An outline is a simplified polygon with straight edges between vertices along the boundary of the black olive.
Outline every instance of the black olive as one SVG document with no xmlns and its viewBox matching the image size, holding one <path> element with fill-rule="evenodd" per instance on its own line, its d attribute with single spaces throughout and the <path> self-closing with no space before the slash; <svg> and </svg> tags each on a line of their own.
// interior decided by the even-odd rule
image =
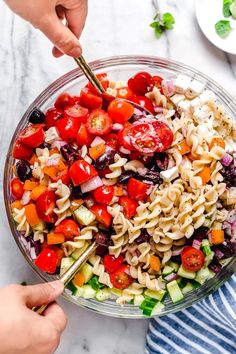
<svg viewBox="0 0 236 354">
<path fill-rule="evenodd" d="M 167 154 L 165 153 L 155 153 L 154 155 L 148 163 L 146 167 L 153 171 L 159 172 L 167 169 L 169 160 Z"/>
<path fill-rule="evenodd" d="M 26 180 L 31 178 L 32 176 L 32 169 L 30 168 L 30 164 L 25 161 L 21 160 L 17 162 L 16 167 L 17 174 L 20 180 L 23 182 Z"/>
<path fill-rule="evenodd" d="M 32 247 L 35 249 L 35 253 L 37 257 L 38 255 L 41 251 L 41 247 L 42 249 L 40 241 L 34 241 L 33 235 L 31 235 L 25 239 L 29 242 L 30 242 L 31 247 Z"/>
<path fill-rule="evenodd" d="M 66 144 L 60 148 L 60 151 L 64 159 L 70 164 L 72 164 L 80 158 L 80 156 L 77 150 L 72 147 L 68 144 Z"/>
<path fill-rule="evenodd" d="M 98 158 L 96 160 L 94 165 L 97 170 L 103 170 L 109 166 L 110 164 L 114 162 L 115 151 L 113 149 L 109 149 L 102 155 Z"/>
<path fill-rule="evenodd" d="M 151 236 L 148 233 L 146 229 L 141 229 L 141 233 L 140 234 L 135 240 L 136 243 L 139 244 L 146 242 L 149 242 Z"/>
<path fill-rule="evenodd" d="M 33 124 L 38 124 L 43 123 L 45 119 L 45 115 L 40 109 L 36 108 L 32 110 L 29 116 L 29 122 Z"/>
<path fill-rule="evenodd" d="M 147 170 L 145 174 L 145 175 L 141 176 L 143 175 L 138 175 L 136 178 L 142 181 L 147 181 L 151 182 L 155 184 L 159 184 L 162 183 L 162 180 L 160 176 L 159 172 L 154 171 L 150 170 Z"/>
<path fill-rule="evenodd" d="M 128 183 L 129 179 L 133 177 L 134 178 L 136 177 L 136 173 L 131 171 L 129 171 L 122 173 L 118 178 L 118 183 L 124 184 Z"/>
</svg>

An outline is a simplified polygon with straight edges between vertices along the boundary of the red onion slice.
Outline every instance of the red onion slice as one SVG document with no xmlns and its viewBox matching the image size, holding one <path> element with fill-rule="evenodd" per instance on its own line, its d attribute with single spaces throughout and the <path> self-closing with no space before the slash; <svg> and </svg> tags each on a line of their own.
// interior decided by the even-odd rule
<svg viewBox="0 0 236 354">
<path fill-rule="evenodd" d="M 173 251 L 172 250 L 172 255 L 175 256 L 176 256 L 180 255 L 185 246 L 184 246 L 180 248 Z"/>
<path fill-rule="evenodd" d="M 175 88 L 174 83 L 170 80 L 162 80 L 162 83 L 161 84 L 163 92 L 165 96 L 170 97 L 174 95 L 175 93 Z"/>
<path fill-rule="evenodd" d="M 233 159 L 233 158 L 230 154 L 226 153 L 221 160 L 222 165 L 227 166 L 228 166 L 232 163 Z"/>
<path fill-rule="evenodd" d="M 199 240 L 195 239 L 194 241 L 193 239 L 192 247 L 194 247 L 196 249 L 200 250 L 201 246 L 201 243 L 203 243 Z"/>
<path fill-rule="evenodd" d="M 31 192 L 29 191 L 25 191 L 22 197 L 21 202 L 22 205 L 27 205 L 30 201 L 30 196 Z"/>
<path fill-rule="evenodd" d="M 82 184 L 81 185 L 81 189 L 82 193 L 86 193 L 94 190 L 103 185 L 103 183 L 100 177 L 98 176 L 96 176 L 94 177 L 87 182 L 86 182 Z"/>
<path fill-rule="evenodd" d="M 96 146 L 100 144 L 105 144 L 105 141 L 100 137 L 96 136 L 94 140 L 92 141 L 91 146 L 92 147 Z"/>
<path fill-rule="evenodd" d="M 165 277 L 165 281 L 166 279 L 169 283 L 170 282 L 177 279 L 178 277 L 176 273 L 172 273 L 170 274 L 166 276 Z"/>
</svg>

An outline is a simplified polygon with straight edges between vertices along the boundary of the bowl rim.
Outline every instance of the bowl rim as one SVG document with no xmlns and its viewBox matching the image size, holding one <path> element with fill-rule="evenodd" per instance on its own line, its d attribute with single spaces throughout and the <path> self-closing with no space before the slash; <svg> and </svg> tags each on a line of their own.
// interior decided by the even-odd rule
<svg viewBox="0 0 236 354">
<path fill-rule="evenodd" d="M 54 93 L 73 81 L 83 76 L 82 72 L 78 67 L 61 76 L 42 91 L 33 101 L 21 118 L 15 130 L 10 143 L 5 161 L 3 185 L 4 187 L 4 202 L 8 221 L 11 231 L 16 243 L 24 257 L 36 274 L 44 281 L 51 281 L 59 278 L 56 276 L 49 275 L 35 266 L 20 241 L 19 234 L 15 227 L 14 222 L 12 218 L 9 200 L 9 189 L 10 185 L 9 180 L 11 166 L 11 162 L 14 160 L 11 155 L 14 143 L 19 132 L 26 122 L 29 114 L 35 106 L 39 107 L 43 105 Z M 155 56 L 141 55 L 122 55 L 120 56 L 113 56 L 101 59 L 95 60 L 89 63 L 92 69 L 96 71 L 114 66 L 117 66 L 145 64 L 151 67 L 174 70 L 178 73 L 183 73 L 192 77 L 196 76 L 203 81 L 219 92 L 222 100 L 228 100 L 227 105 L 229 109 L 236 111 L 236 101 L 225 89 L 209 77 L 196 69 L 177 61 Z M 170 301 L 167 303 L 172 305 L 170 309 L 165 309 L 158 315 L 161 316 L 179 311 L 193 305 L 212 293 L 223 284 L 230 276 L 234 274 L 236 267 L 236 259 L 234 256 L 230 261 L 215 277 L 209 280 L 204 284 L 190 293 L 185 295 L 183 301 L 173 305 Z M 103 303 L 89 299 L 75 298 L 64 292 L 63 297 L 73 303 L 97 313 L 113 317 L 133 319 L 148 319 L 142 313 L 134 312 L 137 307 L 128 304 L 123 307 L 128 312 L 124 314 L 118 311 L 118 305 L 113 302 L 107 301 Z M 116 307 L 114 310 L 114 303 Z"/>
</svg>

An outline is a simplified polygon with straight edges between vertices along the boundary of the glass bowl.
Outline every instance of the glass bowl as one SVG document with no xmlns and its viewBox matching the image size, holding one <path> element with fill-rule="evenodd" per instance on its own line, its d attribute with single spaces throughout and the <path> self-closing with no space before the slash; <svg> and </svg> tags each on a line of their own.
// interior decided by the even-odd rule
<svg viewBox="0 0 236 354">
<path fill-rule="evenodd" d="M 119 56 L 98 60 L 90 63 L 91 67 L 96 73 L 103 72 L 107 72 L 110 79 L 114 81 L 119 80 L 127 81 L 128 78 L 139 71 L 147 71 L 154 75 L 160 75 L 166 78 L 174 79 L 179 73 L 183 73 L 206 83 L 206 88 L 214 91 L 217 96 L 219 101 L 225 106 L 228 114 L 233 118 L 236 111 L 236 103 L 233 98 L 220 86 L 211 79 L 198 71 L 192 68 L 177 62 L 163 58 L 144 56 Z M 13 172 L 12 168 L 14 161 L 12 157 L 12 148 L 20 131 L 27 125 L 29 112 L 35 107 L 37 107 L 44 111 L 52 105 L 56 97 L 62 92 L 67 91 L 73 94 L 77 94 L 87 81 L 80 69 L 76 68 L 58 79 L 43 91 L 34 101 L 27 110 L 20 121 L 16 129 L 10 144 L 5 164 L 4 181 L 4 193 L 5 205 L 11 230 L 15 240 L 22 254 L 33 269 L 44 281 L 49 281 L 55 279 L 55 276 L 48 275 L 36 267 L 32 261 L 30 253 L 16 228 L 11 214 L 10 205 L 11 198 L 10 187 L 10 182 Z M 172 313 L 188 307 L 215 291 L 219 287 L 233 274 L 236 267 L 236 258 L 233 258 L 222 270 L 222 271 L 199 288 L 187 294 L 182 302 L 174 304 L 169 300 L 166 300 L 166 305 L 160 316 Z M 114 301 L 99 302 L 95 300 L 91 299 L 76 298 L 65 292 L 64 297 L 75 304 L 102 314 L 115 317 L 130 318 L 137 319 L 146 318 L 136 306 L 128 304 L 122 307 Z"/>
</svg>

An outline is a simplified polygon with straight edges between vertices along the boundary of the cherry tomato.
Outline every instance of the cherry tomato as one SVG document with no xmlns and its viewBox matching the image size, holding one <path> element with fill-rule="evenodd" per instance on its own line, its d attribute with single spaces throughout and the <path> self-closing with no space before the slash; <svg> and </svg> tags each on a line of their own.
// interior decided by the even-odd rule
<svg viewBox="0 0 236 354">
<path fill-rule="evenodd" d="M 129 125 L 123 128 L 123 129 L 119 131 L 118 136 L 118 140 L 120 145 L 121 145 L 125 148 L 129 150 L 132 150 L 133 148 L 131 144 L 130 131 L 130 129 L 131 125 Z"/>
<path fill-rule="evenodd" d="M 70 143 L 75 141 L 76 140 L 80 124 L 79 120 L 75 118 L 66 117 L 58 120 L 55 124 L 55 126 L 62 140 L 66 141 Z"/>
<path fill-rule="evenodd" d="M 181 258 L 183 266 L 186 269 L 193 272 L 198 271 L 203 267 L 205 259 L 204 253 L 202 251 L 190 246 L 184 248 L 181 254 Z"/>
<path fill-rule="evenodd" d="M 70 100 L 70 104 L 73 105 L 78 105 L 76 104 L 80 105 L 80 97 L 78 96 L 72 96 Z"/>
<path fill-rule="evenodd" d="M 64 117 L 75 118 L 79 120 L 79 122 L 87 123 L 86 122 L 89 114 L 89 110 L 88 109 L 77 104 L 71 106 L 69 106 L 65 108 L 64 113 Z"/>
<path fill-rule="evenodd" d="M 17 140 L 13 148 L 13 153 L 12 151 L 13 158 L 18 159 L 28 160 L 32 156 L 33 152 L 32 148 L 29 147 L 23 144 L 18 140 Z"/>
<path fill-rule="evenodd" d="M 152 78 L 154 83 L 154 87 L 155 86 L 160 89 L 161 89 L 161 84 L 163 80 L 163 78 L 159 76 L 153 76 Z"/>
<path fill-rule="evenodd" d="M 52 191 L 45 191 L 39 196 L 36 202 L 36 208 L 39 218 L 48 223 L 55 223 L 57 219 L 57 217 L 54 211 L 56 200 L 56 196 L 54 192 Z"/>
<path fill-rule="evenodd" d="M 111 214 L 108 213 L 106 206 L 98 204 L 93 206 L 90 209 L 90 211 L 94 213 L 99 223 L 103 224 L 106 228 L 110 228 L 109 227 L 111 223 L 112 218 Z"/>
<path fill-rule="evenodd" d="M 48 129 L 54 126 L 56 121 L 61 118 L 62 118 L 63 113 L 62 110 L 58 109 L 54 107 L 48 109 L 45 115 L 45 120 L 46 128 Z"/>
<path fill-rule="evenodd" d="M 128 265 L 123 264 L 113 272 L 110 275 L 110 280 L 113 286 L 118 289 L 124 289 L 128 287 L 133 283 L 133 279 L 130 274 Z"/>
<path fill-rule="evenodd" d="M 131 100 L 132 96 L 133 98 L 133 93 L 130 89 L 129 87 L 123 87 L 118 89 L 117 90 L 117 95 L 115 95 L 119 98 L 128 99 L 126 100 Z"/>
<path fill-rule="evenodd" d="M 86 182 L 97 175 L 98 174 L 94 167 L 84 160 L 78 160 L 72 164 L 69 170 L 70 177 L 75 187 L 81 184 Z"/>
<path fill-rule="evenodd" d="M 44 248 L 35 260 L 34 262 L 37 267 L 46 272 L 51 274 L 55 273 L 57 267 L 58 259 L 57 253 L 51 248 Z"/>
<path fill-rule="evenodd" d="M 114 187 L 112 186 L 108 186 L 104 185 L 102 186 L 97 188 L 94 192 L 94 197 L 97 203 L 103 204 L 105 205 L 109 205 L 111 202 L 113 198 L 114 194 Z"/>
<path fill-rule="evenodd" d="M 104 137 L 104 141 L 105 140 L 107 146 L 111 147 L 113 150 L 117 151 L 119 148 L 119 143 L 117 134 L 111 133 Z"/>
<path fill-rule="evenodd" d="M 166 123 L 156 120 L 157 121 L 153 121 L 151 124 L 154 128 L 157 136 L 158 136 L 161 141 L 162 145 L 162 148 L 160 144 L 158 149 L 157 147 L 156 153 L 157 152 L 161 152 L 167 150 L 171 145 L 173 141 L 173 133 L 170 128 Z"/>
<path fill-rule="evenodd" d="M 70 184 L 70 177 L 68 169 L 64 169 L 66 170 L 58 171 L 56 175 L 52 180 L 54 183 L 59 182 L 57 181 L 61 180 L 63 184 L 68 185 Z"/>
<path fill-rule="evenodd" d="M 155 110 L 151 100 L 148 98 L 144 96 L 134 96 L 132 99 L 132 101 L 138 104 L 142 107 L 148 110 L 150 113 L 155 114 Z"/>
<path fill-rule="evenodd" d="M 87 128 L 89 133 L 92 134 L 100 136 L 108 134 L 112 129 L 112 120 L 110 116 L 104 110 L 100 109 L 96 109 L 91 112 L 88 118 L 86 125 Z"/>
<path fill-rule="evenodd" d="M 74 101 L 73 100 L 72 96 L 68 93 L 65 92 L 65 93 L 60 94 L 56 100 L 54 104 L 54 106 L 58 109 L 64 110 L 68 105 L 72 105 L 70 104 Z"/>
<path fill-rule="evenodd" d="M 135 149 L 143 154 L 146 154 L 153 153 L 158 150 L 159 152 L 159 149 L 162 149 L 162 143 L 158 137 L 150 134 L 146 134 L 142 137 L 138 137 L 131 140 L 132 142 L 132 144 Z"/>
<path fill-rule="evenodd" d="M 141 201 L 145 199 L 147 197 L 147 193 L 148 185 L 145 183 L 134 178 L 130 178 L 128 182 L 127 187 L 128 194 L 130 198 L 137 201 Z"/>
<path fill-rule="evenodd" d="M 80 101 L 81 105 L 89 109 L 89 110 L 93 110 L 99 108 L 101 108 L 103 102 L 102 97 L 97 94 L 95 94 L 90 90 L 87 88 L 85 88 L 81 90 Z"/>
<path fill-rule="evenodd" d="M 128 197 L 124 196 L 123 196 L 119 198 L 119 203 L 123 208 L 123 212 L 126 218 L 130 219 L 134 216 L 136 215 L 136 210 L 139 205 L 137 202 L 138 201 L 133 200 Z"/>
<path fill-rule="evenodd" d="M 154 85 L 154 83 L 152 77 L 149 73 L 145 72 L 140 72 L 136 74 L 133 77 L 128 80 L 128 86 L 135 94 L 140 95 L 144 95 L 148 92 L 151 91 Z"/>
<path fill-rule="evenodd" d="M 113 272 L 121 266 L 124 261 L 124 257 L 121 255 L 120 254 L 117 258 L 113 255 L 111 255 L 107 254 L 103 259 L 103 264 L 107 273 L 111 273 Z"/>
<path fill-rule="evenodd" d="M 24 193 L 23 183 L 17 178 L 15 178 L 11 180 L 11 192 L 14 197 L 19 200 L 20 199 L 21 199 Z"/>
<path fill-rule="evenodd" d="M 35 148 L 39 146 L 43 143 L 44 139 L 44 136 L 43 125 L 39 124 L 34 124 L 36 125 L 31 125 L 24 129 L 21 133 L 19 137 L 20 142 L 29 147 Z"/>
<path fill-rule="evenodd" d="M 77 138 L 77 143 L 79 147 L 82 147 L 84 145 L 90 145 L 94 138 L 93 135 L 90 134 L 87 129 L 85 123 L 81 123 L 81 124 L 78 131 Z"/>
<path fill-rule="evenodd" d="M 105 73 L 99 73 L 101 74 L 97 74 L 96 76 L 103 87 L 105 91 L 108 87 L 109 83 L 107 76 L 107 74 Z M 86 86 L 89 90 L 95 94 L 98 94 L 97 89 L 90 83 L 89 82 Z"/>
<path fill-rule="evenodd" d="M 131 118 L 134 113 L 134 108 L 132 104 L 125 101 L 119 99 L 115 99 L 109 104 L 108 109 L 107 111 L 111 118 L 114 123 L 117 123 L 124 124 Z"/>
<path fill-rule="evenodd" d="M 57 225 L 55 229 L 55 233 L 61 233 L 65 235 L 66 240 L 73 240 L 74 237 L 80 235 L 80 230 L 77 223 L 72 219 L 65 219 L 58 225 Z"/>
</svg>

